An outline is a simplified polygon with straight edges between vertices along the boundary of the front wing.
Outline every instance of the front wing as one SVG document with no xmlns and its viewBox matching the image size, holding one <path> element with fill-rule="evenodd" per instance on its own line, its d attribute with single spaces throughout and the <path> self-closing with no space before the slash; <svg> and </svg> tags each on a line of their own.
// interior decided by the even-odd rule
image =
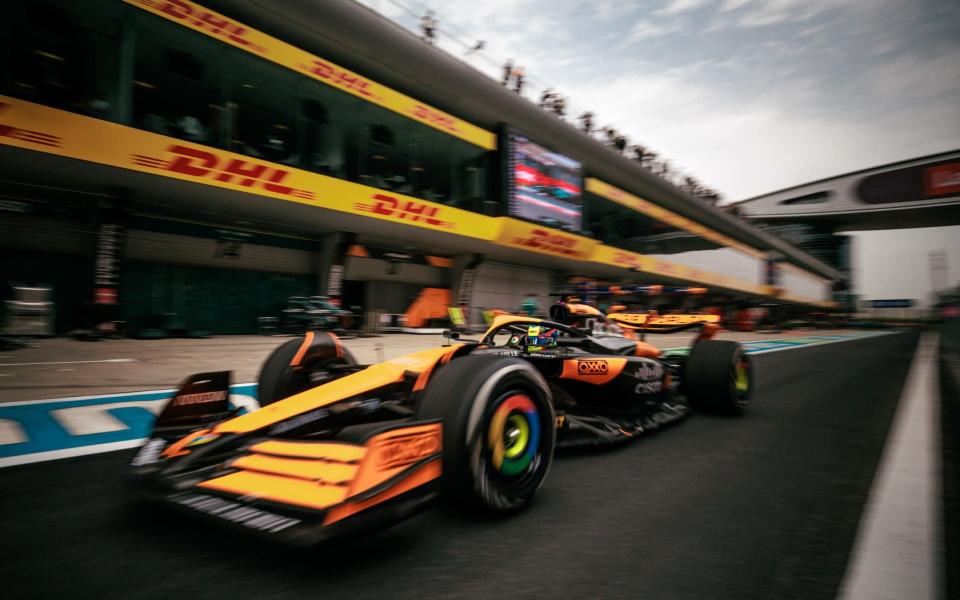
<svg viewBox="0 0 960 600">
<path fill-rule="evenodd" d="M 409 422 L 377 430 L 360 442 L 286 440 L 263 438 L 252 440 L 215 468 L 206 467 L 198 472 L 164 468 L 162 460 L 154 463 L 138 455 L 133 461 L 134 471 L 152 494 L 180 508 L 297 545 L 311 545 L 330 538 L 356 534 L 386 526 L 422 509 L 438 495 L 441 466 L 442 425 L 438 422 Z M 142 451 L 155 452 L 149 442 Z"/>
</svg>

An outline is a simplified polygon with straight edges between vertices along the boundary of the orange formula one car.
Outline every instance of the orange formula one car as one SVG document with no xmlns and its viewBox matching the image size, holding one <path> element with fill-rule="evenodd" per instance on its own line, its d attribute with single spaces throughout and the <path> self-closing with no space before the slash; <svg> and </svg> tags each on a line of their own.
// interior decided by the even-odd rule
<svg viewBox="0 0 960 600">
<path fill-rule="evenodd" d="M 556 445 L 608 444 L 624 441 L 687 416 L 693 407 L 740 414 L 750 402 L 751 363 L 737 343 L 711 340 L 716 318 L 710 315 L 669 316 L 669 324 L 650 314 L 632 326 L 642 332 L 696 329 L 700 332 L 688 356 L 665 357 L 652 345 L 620 335 L 592 332 L 567 323 L 505 314 L 497 318 L 479 341 L 466 341 L 447 333 L 448 344 L 368 366 L 359 366 L 333 333 L 312 332 L 281 345 L 265 362 L 259 380 L 260 409 L 240 415 L 229 404 L 230 372 L 205 373 L 189 377 L 159 414 L 152 435 L 129 465 L 140 488 L 154 497 L 196 513 L 292 543 L 307 544 L 385 526 L 420 510 L 442 494 L 495 513 L 518 510 L 529 502 L 545 479 Z"/>
</svg>

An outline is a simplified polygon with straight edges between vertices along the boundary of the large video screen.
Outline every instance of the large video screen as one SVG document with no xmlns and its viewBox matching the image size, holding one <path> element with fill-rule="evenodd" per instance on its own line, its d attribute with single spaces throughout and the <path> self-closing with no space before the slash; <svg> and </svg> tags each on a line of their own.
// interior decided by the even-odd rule
<svg viewBox="0 0 960 600">
<path fill-rule="evenodd" d="M 575 160 L 549 150 L 516 132 L 510 132 L 506 135 L 509 146 L 509 215 L 576 232 L 582 230 L 582 165 Z"/>
</svg>

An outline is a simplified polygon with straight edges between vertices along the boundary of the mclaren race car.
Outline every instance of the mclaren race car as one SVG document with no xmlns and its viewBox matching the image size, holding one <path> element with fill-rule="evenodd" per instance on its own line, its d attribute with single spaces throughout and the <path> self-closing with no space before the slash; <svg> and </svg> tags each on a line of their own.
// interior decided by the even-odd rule
<svg viewBox="0 0 960 600">
<path fill-rule="evenodd" d="M 639 340 L 577 326 L 586 309 L 572 305 L 553 312 L 568 322 L 509 315 L 498 316 L 479 340 L 468 341 L 448 332 L 445 345 L 367 366 L 358 365 L 334 333 L 311 331 L 278 347 L 264 363 L 259 380 L 260 409 L 242 414 L 230 406 L 230 372 L 203 373 L 189 377 L 158 415 L 152 434 L 129 464 L 137 486 L 151 496 L 196 513 L 292 543 L 305 545 L 384 526 L 421 510 L 442 494 L 468 505 L 494 512 L 514 512 L 527 504 L 543 482 L 558 445 L 614 444 L 683 418 L 695 409 L 741 414 L 750 401 L 752 364 L 736 342 L 710 340 L 718 325 L 712 315 L 642 315 L 623 326 L 639 332 L 696 329 L 699 333 L 688 356 L 664 356 L 658 348 Z"/>
</svg>

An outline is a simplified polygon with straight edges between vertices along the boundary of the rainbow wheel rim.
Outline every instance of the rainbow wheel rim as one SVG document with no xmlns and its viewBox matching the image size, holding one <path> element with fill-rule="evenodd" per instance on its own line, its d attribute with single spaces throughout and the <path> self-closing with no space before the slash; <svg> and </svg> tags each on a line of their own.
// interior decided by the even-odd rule
<svg viewBox="0 0 960 600">
<path fill-rule="evenodd" d="M 501 475 L 514 476 L 524 473 L 532 464 L 539 445 L 540 425 L 536 406 L 527 395 L 517 394 L 509 397 L 498 406 L 491 419 L 488 431 L 488 446 L 491 452 L 493 466 Z"/>
</svg>

